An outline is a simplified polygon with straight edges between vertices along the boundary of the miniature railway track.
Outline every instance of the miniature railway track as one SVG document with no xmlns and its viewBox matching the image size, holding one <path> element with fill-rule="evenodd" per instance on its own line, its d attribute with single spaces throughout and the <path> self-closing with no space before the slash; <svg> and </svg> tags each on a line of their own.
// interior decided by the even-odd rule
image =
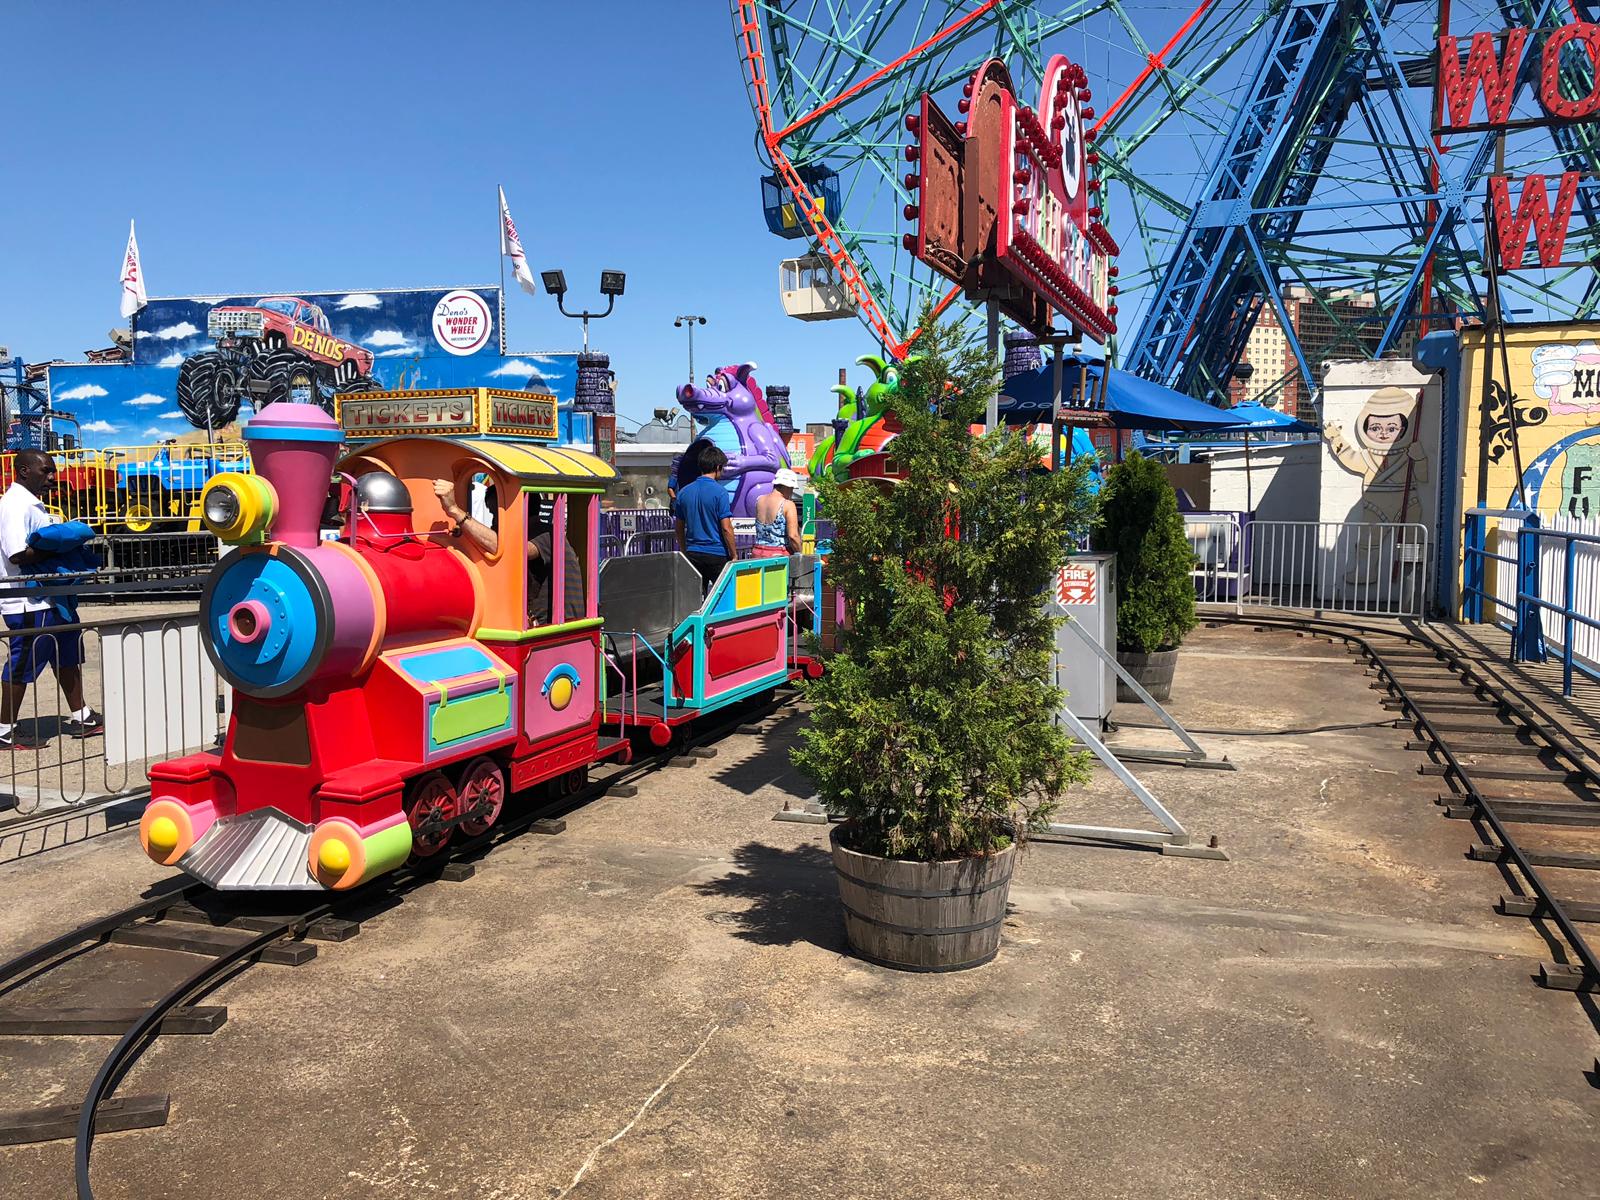
<svg viewBox="0 0 1600 1200">
<path fill-rule="evenodd" d="M 1594 756 L 1536 699 L 1484 671 L 1483 665 L 1456 647 L 1417 630 L 1334 619 L 1262 615 L 1219 618 L 1232 623 L 1287 630 L 1341 640 L 1366 659 L 1387 707 L 1401 714 L 1417 735 L 1405 748 L 1428 754 L 1418 773 L 1439 778 L 1447 789 L 1436 800 L 1446 817 L 1471 821 L 1485 839 L 1467 848 L 1469 858 L 1498 864 L 1515 892 L 1499 897 L 1498 912 L 1551 923 L 1570 952 L 1570 960 L 1542 962 L 1537 980 L 1543 987 L 1587 993 L 1600 990 L 1600 958 L 1579 927 L 1600 920 L 1600 904 L 1573 897 L 1572 872 L 1600 872 L 1600 776 Z M 1560 845 L 1538 844 L 1538 830 L 1559 830 Z M 1556 789 L 1556 794 L 1507 795 L 1515 789 Z"/>
<path fill-rule="evenodd" d="M 708 745 L 738 728 L 766 719 L 793 701 L 796 689 L 785 685 L 767 699 L 729 707 L 727 719 L 691 732 L 669 747 L 640 755 L 629 764 L 604 763 L 591 778 L 548 801 L 503 817 L 491 830 L 347 893 L 276 893 L 288 901 L 272 912 L 250 897 L 230 898 L 199 883 L 187 883 L 90 922 L 0 964 L 0 997 L 31 983 L 85 949 L 109 942 L 205 957 L 199 968 L 182 973 L 154 1003 L 133 1008 L 0 1007 L 0 1035 L 43 1036 L 121 1035 L 99 1066 L 80 1104 L 0 1115 L 0 1145 L 74 1137 L 76 1193 L 80 1200 L 94 1200 L 89 1168 L 95 1133 L 164 1126 L 171 1101 L 166 1093 L 109 1099 L 142 1051 L 160 1034 L 206 1034 L 226 1021 L 226 1007 L 194 1004 L 245 966 L 257 962 L 298 965 L 317 955 L 305 939 L 343 942 L 361 930 L 351 913 L 396 902 L 418 887 L 437 881 L 463 881 L 473 876 L 476 861 L 524 833 L 558 834 L 566 828 L 562 816 L 607 794 L 634 795 L 633 781 L 657 770 L 715 756 Z"/>
</svg>

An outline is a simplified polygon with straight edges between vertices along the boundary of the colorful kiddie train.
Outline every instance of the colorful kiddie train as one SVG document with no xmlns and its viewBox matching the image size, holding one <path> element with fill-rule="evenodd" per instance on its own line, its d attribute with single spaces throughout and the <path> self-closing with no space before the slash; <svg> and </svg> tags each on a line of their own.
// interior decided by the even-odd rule
<svg viewBox="0 0 1600 1200">
<path fill-rule="evenodd" d="M 685 723 L 820 668 L 797 650 L 802 613 L 814 612 L 820 573 L 808 562 L 792 589 L 788 559 L 732 562 L 704 598 L 696 571 L 676 552 L 599 562 L 599 505 L 613 470 L 597 458 L 563 447 L 481 437 L 406 437 L 367 445 L 341 458 L 341 428 L 315 405 L 281 402 L 263 410 L 245 428 L 257 473 L 219 476 L 207 487 L 202 507 L 208 528 L 235 547 L 212 571 L 200 601 L 200 639 L 232 691 L 232 711 L 222 746 L 152 767 L 150 800 L 139 829 L 146 853 L 218 889 L 348 889 L 445 846 L 455 834 L 480 835 L 497 822 L 509 794 L 549 782 L 571 789 L 593 763 L 630 757 L 635 733 L 666 746 Z M 462 508 L 485 496 L 493 549 L 460 534 L 433 490 L 434 479 L 453 481 Z"/>
</svg>

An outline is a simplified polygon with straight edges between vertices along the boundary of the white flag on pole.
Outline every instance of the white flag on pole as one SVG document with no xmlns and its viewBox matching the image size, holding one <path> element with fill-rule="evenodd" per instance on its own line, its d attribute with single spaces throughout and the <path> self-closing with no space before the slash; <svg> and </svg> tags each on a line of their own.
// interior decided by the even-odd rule
<svg viewBox="0 0 1600 1200">
<path fill-rule="evenodd" d="M 134 224 L 130 220 L 130 231 L 120 277 L 121 291 L 121 316 L 129 318 L 147 303 L 147 293 L 134 231 Z"/>
<path fill-rule="evenodd" d="M 532 275 L 514 222 L 509 211 L 502 186 L 499 191 L 501 226 L 501 253 L 513 261 L 515 281 L 530 295 L 537 295 L 536 285 Z"/>
</svg>

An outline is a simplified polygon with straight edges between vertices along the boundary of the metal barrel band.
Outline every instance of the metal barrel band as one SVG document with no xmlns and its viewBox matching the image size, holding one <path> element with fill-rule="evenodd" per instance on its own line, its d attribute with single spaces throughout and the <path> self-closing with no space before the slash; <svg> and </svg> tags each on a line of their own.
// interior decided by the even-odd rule
<svg viewBox="0 0 1600 1200">
<path fill-rule="evenodd" d="M 847 915 L 877 927 L 908 936 L 923 937 L 953 936 L 979 932 L 995 928 L 1003 923 L 1005 914 L 1003 913 L 988 921 L 972 925 L 926 929 L 900 925 L 864 915 L 841 901 L 841 906 Z M 930 897 L 935 900 L 941 897 Z"/>
<path fill-rule="evenodd" d="M 835 869 L 840 878 L 869 891 L 899 897 L 925 899 L 950 899 L 980 895 L 1009 884 L 1012 872 L 1007 872 L 1005 876 L 981 887 L 947 892 L 930 892 L 925 890 L 907 889 L 868 882 L 845 871 L 836 865 Z"/>
<path fill-rule="evenodd" d="M 993 961 L 999 951 L 999 946 L 993 950 L 976 958 L 957 963 L 936 965 L 925 965 L 909 964 L 882 958 L 855 947 L 850 951 L 854 956 L 872 964 L 903 972 L 916 973 L 948 973 L 978 967 Z"/>
</svg>

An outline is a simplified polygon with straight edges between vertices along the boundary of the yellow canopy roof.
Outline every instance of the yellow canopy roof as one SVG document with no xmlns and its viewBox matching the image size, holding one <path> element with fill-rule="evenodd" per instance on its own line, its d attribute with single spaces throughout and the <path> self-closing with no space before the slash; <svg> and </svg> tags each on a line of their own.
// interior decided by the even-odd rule
<svg viewBox="0 0 1600 1200">
<path fill-rule="evenodd" d="M 424 438 L 408 437 L 393 439 L 364 447 L 356 453 L 371 455 L 390 445 L 428 441 L 457 447 L 485 459 L 503 471 L 519 478 L 525 486 L 592 486 L 599 491 L 617 477 L 616 470 L 594 455 L 567 447 L 479 438 Z"/>
</svg>

